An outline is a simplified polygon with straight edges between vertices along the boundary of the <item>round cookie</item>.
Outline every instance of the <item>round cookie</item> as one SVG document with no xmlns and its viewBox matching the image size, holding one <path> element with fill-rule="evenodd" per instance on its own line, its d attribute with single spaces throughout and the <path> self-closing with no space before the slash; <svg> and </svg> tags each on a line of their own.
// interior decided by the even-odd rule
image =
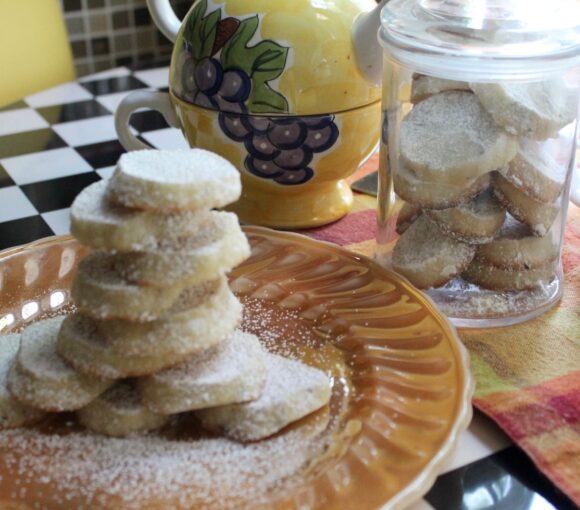
<svg viewBox="0 0 580 510">
<path fill-rule="evenodd" d="M 160 242 L 154 250 L 140 252 L 115 254 L 116 267 L 129 279 L 143 285 L 155 286 L 180 285 L 191 285 L 227 273 L 250 255 L 250 247 L 247 239 L 241 230 L 236 215 L 232 213 L 214 211 L 206 223 L 202 225 L 195 235 L 174 240 Z"/>
<path fill-rule="evenodd" d="M 19 401 L 12 396 L 8 390 L 7 385 L 7 380 L 10 369 L 15 360 L 19 348 L 20 338 L 20 334 L 11 334 L 7 335 L 0 335 L 0 430 L 25 426 L 37 422 L 45 416 L 45 412 L 27 405 Z"/>
<path fill-rule="evenodd" d="M 133 323 L 121 320 L 97 320 L 78 314 L 69 315 L 64 321 L 58 337 L 57 350 L 67 363 L 80 372 L 102 377 L 115 379 L 148 375 L 183 362 L 193 355 L 217 344 L 225 339 L 238 324 L 242 313 L 242 306 L 230 290 L 224 278 L 218 288 L 200 295 L 182 296 L 183 302 L 176 304 L 175 313 L 163 319 L 146 323 Z M 199 286 L 188 290 L 199 290 Z"/>
<path fill-rule="evenodd" d="M 478 260 L 474 260 L 462 275 L 465 280 L 478 285 L 484 288 L 500 291 L 518 291 L 531 289 L 541 284 L 549 281 L 555 273 L 555 265 L 551 263 L 531 269 L 514 270 L 495 267 L 484 264 Z"/>
<path fill-rule="evenodd" d="M 236 330 L 225 340 L 214 347 L 198 354 L 182 364 L 143 378 L 138 379 L 137 384 L 144 404 L 151 410 L 160 414 L 171 414 L 217 406 L 254 400 L 260 396 L 265 383 L 266 371 L 264 358 L 265 354 L 257 337 L 248 333 Z"/>
<path fill-rule="evenodd" d="M 415 104 L 433 95 L 443 92 L 455 90 L 463 90 L 470 91 L 469 84 L 466 82 L 452 80 L 437 78 L 425 75 L 416 74 L 413 77 L 411 92 L 411 102 Z"/>
<path fill-rule="evenodd" d="M 393 269 L 406 277 L 412 284 L 421 289 L 441 286 L 466 269 L 475 255 L 476 247 L 456 240 L 446 235 L 430 220 L 423 214 L 401 235 L 394 248 L 392 258 Z"/>
<path fill-rule="evenodd" d="M 77 412 L 79 422 L 88 429 L 99 434 L 115 437 L 123 437 L 162 428 L 170 419 L 166 416 L 155 414 L 142 404 L 139 394 L 130 381 L 124 381 L 118 383 L 87 406 Z"/>
<path fill-rule="evenodd" d="M 555 234 L 555 230 L 551 230 L 548 235 L 541 237 L 535 236 L 530 227 L 515 220 L 512 216 L 508 215 L 496 238 L 488 244 L 479 246 L 476 255 L 476 260 L 485 265 L 505 269 L 516 270 L 533 269 L 545 266 L 556 259 L 558 255 L 559 240 Z"/>
<path fill-rule="evenodd" d="M 539 140 L 557 136 L 557 132 L 575 119 L 577 106 L 577 93 L 567 87 L 561 79 L 528 83 L 507 82 L 497 83 L 470 83 L 470 87 L 484 107 L 491 115 L 497 124 L 501 126 L 510 133 Z"/>
<path fill-rule="evenodd" d="M 233 404 L 200 410 L 196 414 L 203 426 L 209 430 L 222 433 L 229 437 L 241 441 L 255 441 L 273 435 L 289 424 L 313 412 L 327 404 L 331 396 L 330 381 L 324 372 L 295 361 L 274 354 L 266 353 L 267 374 L 265 386 L 259 398 L 247 403 Z"/>
<path fill-rule="evenodd" d="M 499 173 L 496 172 L 493 179 L 494 194 L 502 205 L 513 216 L 520 221 L 530 226 L 536 236 L 544 236 L 548 233 L 560 209 L 559 203 L 547 204 L 540 202 L 529 197 L 512 184 Z"/>
<path fill-rule="evenodd" d="M 505 211 L 500 205 L 490 189 L 488 189 L 469 202 L 454 208 L 439 210 L 424 210 L 425 214 L 438 225 L 441 230 L 455 239 L 472 244 L 482 244 L 491 242 L 503 224 L 505 217 Z"/>
<path fill-rule="evenodd" d="M 414 171 L 418 178 L 425 180 L 456 185 L 471 180 L 505 165 L 514 157 L 517 151 L 517 140 L 498 126 L 472 93 L 464 91 L 450 91 L 434 95 L 417 104 L 401 122 L 400 133 L 400 155 L 406 167 Z"/>
<path fill-rule="evenodd" d="M 118 318 L 139 322 L 155 320 L 172 306 L 177 300 L 183 289 L 182 285 L 164 286 L 146 286 L 138 285 L 126 278 L 118 266 L 115 255 L 100 251 L 88 254 L 80 263 L 71 290 L 71 295 L 76 305 L 83 313 L 92 317 L 105 319 Z"/>
<path fill-rule="evenodd" d="M 522 139 L 516 156 L 500 173 L 514 186 L 531 198 L 546 203 L 553 203 L 559 196 L 564 186 L 566 175 L 566 168 L 555 161 L 549 153 L 545 145 L 530 139 Z"/>
<path fill-rule="evenodd" d="M 187 149 L 185 150 L 149 150 L 135 151 L 123 154 L 119 160 L 108 187 L 108 198 L 113 202 L 126 207 L 167 212 L 178 210 L 212 208 L 219 208 L 236 201 L 241 195 L 241 182 L 240 175 L 233 165 L 224 158 L 214 153 L 200 149 Z"/>
<path fill-rule="evenodd" d="M 22 332 L 19 350 L 8 376 L 8 388 L 12 395 L 20 401 L 32 407 L 46 411 L 53 412 L 73 411 L 86 405 L 112 385 L 114 381 L 86 375 L 77 372 L 64 363 L 57 354 L 56 347 L 57 336 L 64 317 L 61 316 L 37 322 L 29 326 Z"/>
<path fill-rule="evenodd" d="M 394 185 L 394 190 L 399 197 L 407 202 L 425 209 L 447 209 L 467 202 L 487 188 L 491 182 L 491 178 L 490 174 L 485 174 L 475 179 L 468 181 L 461 181 L 457 184 L 425 180 L 418 177 L 414 172 L 402 166 L 393 175 Z"/>
<path fill-rule="evenodd" d="M 405 202 L 402 207 L 397 217 L 396 228 L 396 232 L 400 235 L 404 233 L 408 228 L 422 213 L 422 209 L 418 206 Z"/>
<path fill-rule="evenodd" d="M 85 188 L 75 199 L 71 207 L 70 218 L 71 234 L 83 244 L 91 247 L 117 251 L 141 250 L 154 247 L 160 239 L 193 234 L 199 228 L 199 224 L 207 220 L 210 211 L 180 211 L 166 214 L 155 211 L 151 212 L 127 208 L 110 203 L 106 197 L 109 180 L 102 180 Z"/>
</svg>

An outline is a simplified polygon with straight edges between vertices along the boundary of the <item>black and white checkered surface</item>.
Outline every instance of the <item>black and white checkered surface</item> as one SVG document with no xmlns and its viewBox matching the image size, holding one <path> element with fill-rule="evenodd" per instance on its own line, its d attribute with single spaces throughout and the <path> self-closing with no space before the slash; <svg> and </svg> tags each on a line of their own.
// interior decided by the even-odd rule
<svg viewBox="0 0 580 510">
<path fill-rule="evenodd" d="M 162 68 L 132 72 L 125 68 L 118 68 L 41 92 L 0 110 L 0 249 L 24 243 L 53 234 L 68 233 L 68 211 L 73 198 L 87 185 L 111 174 L 113 167 L 123 150 L 117 139 L 114 126 L 114 111 L 121 100 L 131 91 L 146 88 L 164 88 L 168 81 L 168 69 Z M 187 147 L 178 130 L 169 128 L 159 112 L 143 111 L 132 116 L 131 125 L 143 140 L 156 148 Z"/>
<path fill-rule="evenodd" d="M 121 100 L 131 91 L 146 88 L 164 89 L 168 82 L 168 67 L 132 72 L 125 68 L 118 68 L 94 75 L 41 92 L 0 110 L 0 250 L 55 234 L 67 234 L 69 227 L 69 208 L 75 196 L 86 186 L 110 175 L 119 156 L 124 152 L 117 139 L 114 127 L 114 111 Z M 457 509 L 532 510 L 571 509 L 575 506 L 537 471 L 528 458 L 517 448 L 486 418 L 476 412 L 473 423 L 462 436 L 456 452 L 448 467 L 425 498 L 413 506 L 413 510 L 453 510 Z M 169 128 L 160 114 L 150 111 L 140 111 L 131 118 L 131 125 L 140 138 L 155 148 L 188 147 L 179 130 Z"/>
</svg>

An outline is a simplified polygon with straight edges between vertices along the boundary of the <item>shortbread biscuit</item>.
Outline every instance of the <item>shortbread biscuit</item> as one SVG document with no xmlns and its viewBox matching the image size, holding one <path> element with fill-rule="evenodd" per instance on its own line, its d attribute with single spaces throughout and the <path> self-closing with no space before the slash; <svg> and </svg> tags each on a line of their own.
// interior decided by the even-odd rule
<svg viewBox="0 0 580 510">
<path fill-rule="evenodd" d="M 410 225 L 422 214 L 422 210 L 419 206 L 411 204 L 412 203 L 405 202 L 402 207 L 397 217 L 396 228 L 396 232 L 400 235 L 407 230 Z"/>
<path fill-rule="evenodd" d="M 496 172 L 493 179 L 494 194 L 502 205 L 513 216 L 520 221 L 530 226 L 534 233 L 539 236 L 545 236 L 550 229 L 560 209 L 559 203 L 548 204 L 541 202 L 529 197 L 512 184 L 499 173 Z"/>
<path fill-rule="evenodd" d="M 46 411 L 53 412 L 73 411 L 85 406 L 112 385 L 115 381 L 86 375 L 77 372 L 64 363 L 56 351 L 57 336 L 64 317 L 62 316 L 37 322 L 29 326 L 22 332 L 19 351 L 8 376 L 8 388 L 12 395 L 20 401 L 32 407 Z"/>
<path fill-rule="evenodd" d="M 207 220 L 209 212 L 204 210 L 188 211 L 179 211 L 166 214 L 156 211 L 145 211 L 127 208 L 110 203 L 106 197 L 109 180 L 102 180 L 85 188 L 75 199 L 71 207 L 70 216 L 70 222 L 71 233 L 83 244 L 94 248 L 118 251 L 142 250 L 155 247 L 159 240 L 193 234 L 199 228 L 199 224 Z"/>
<path fill-rule="evenodd" d="M 414 285 L 419 288 L 427 288 L 441 286 L 466 269 L 475 255 L 476 247 L 456 240 L 446 235 L 430 220 L 423 214 L 403 233 L 397 242 L 393 251 L 392 260 L 393 268 L 407 278 Z"/>
<path fill-rule="evenodd" d="M 120 205 L 142 209 L 169 212 L 179 210 L 187 210 L 222 207 L 236 201 L 241 195 L 241 182 L 239 173 L 231 163 L 217 154 L 201 149 L 187 149 L 183 150 L 149 150 L 135 151 L 123 154 L 119 160 L 108 187 L 108 199 Z"/>
<path fill-rule="evenodd" d="M 415 104 L 433 95 L 443 92 L 457 90 L 461 90 L 470 91 L 469 84 L 466 82 L 444 79 L 423 75 L 414 75 L 412 84 L 411 95 L 411 102 Z"/>
<path fill-rule="evenodd" d="M 177 300 L 183 289 L 183 285 L 163 286 L 146 286 L 138 285 L 127 278 L 117 265 L 115 255 L 100 251 L 96 251 L 86 256 L 80 263 L 71 290 L 71 295 L 76 305 L 84 314 L 96 318 L 117 318 L 140 322 L 155 320 L 172 306 Z"/>
<path fill-rule="evenodd" d="M 183 298 L 182 310 L 176 305 L 175 313 L 164 319 L 146 323 L 133 323 L 121 320 L 97 320 L 78 314 L 69 315 L 65 320 L 58 337 L 57 350 L 66 361 L 78 371 L 101 377 L 115 379 L 148 375 L 183 362 L 193 355 L 222 342 L 235 328 L 241 319 L 242 307 L 223 279 L 218 289 L 207 295 Z M 199 290 L 199 286 L 188 290 Z"/>
<path fill-rule="evenodd" d="M 514 270 L 495 267 L 484 264 L 478 260 L 474 260 L 462 275 L 465 280 L 478 285 L 484 288 L 500 291 L 520 291 L 534 288 L 543 283 L 547 283 L 555 275 L 555 264 L 551 263 L 531 269 Z"/>
<path fill-rule="evenodd" d="M 451 91 L 434 95 L 417 104 L 401 122 L 400 135 L 400 155 L 405 165 L 414 172 L 420 179 L 456 185 L 471 180 L 505 165 L 514 157 L 517 151 L 517 140 L 498 126 L 472 93 L 464 91 Z"/>
<path fill-rule="evenodd" d="M 470 87 L 475 93 L 481 103 L 497 123 L 510 133 L 539 140 L 557 136 L 558 131 L 575 119 L 577 106 L 577 93 L 565 86 L 564 82 L 559 79 L 528 83 L 504 82 L 500 83 L 470 83 Z"/>
<path fill-rule="evenodd" d="M 566 167 L 558 163 L 549 153 L 545 145 L 530 139 L 521 139 L 517 156 L 501 172 L 503 176 L 530 198 L 546 203 L 553 203 L 559 196 L 564 186 L 566 175 Z"/>
<path fill-rule="evenodd" d="M 327 376 L 321 371 L 298 362 L 268 353 L 266 357 L 267 377 L 264 389 L 260 397 L 252 402 L 215 407 L 197 411 L 196 415 L 200 420 L 203 426 L 209 430 L 223 433 L 227 436 L 240 441 L 254 441 L 273 435 L 289 424 L 315 411 L 328 403 L 331 395 L 330 382 Z"/>
<path fill-rule="evenodd" d="M 482 244 L 491 242 L 501 227 L 505 219 L 505 212 L 493 194 L 492 190 L 488 189 L 469 202 L 454 208 L 441 210 L 424 210 L 430 219 L 436 222 L 440 229 L 445 233 L 458 240 L 472 244 Z"/>
<path fill-rule="evenodd" d="M 475 179 L 468 181 L 461 181 L 455 184 L 443 182 L 431 181 L 420 178 L 412 171 L 402 165 L 398 171 L 394 173 L 394 189 L 397 195 L 407 202 L 425 209 L 446 209 L 460 205 L 469 201 L 488 187 L 491 181 L 491 174 L 485 174 Z"/>
<path fill-rule="evenodd" d="M 27 405 L 14 398 L 8 390 L 7 385 L 7 380 L 10 369 L 15 360 L 19 348 L 20 338 L 20 334 L 11 334 L 7 335 L 0 335 L 0 430 L 19 427 L 34 423 L 41 419 L 46 415 L 43 411 Z"/>
<path fill-rule="evenodd" d="M 514 270 L 533 269 L 545 266 L 557 258 L 559 250 L 559 236 L 556 236 L 556 229 L 551 230 L 546 236 L 540 237 L 535 235 L 529 226 L 515 220 L 512 216 L 508 215 L 496 238 L 488 244 L 479 246 L 476 255 L 476 260 L 482 264 L 499 268 Z"/>
<path fill-rule="evenodd" d="M 162 428 L 168 421 L 169 417 L 153 413 L 141 401 L 140 395 L 131 381 L 124 381 L 118 383 L 87 406 L 77 412 L 79 422 L 88 429 L 99 434 L 115 437 L 123 437 Z"/>
<path fill-rule="evenodd" d="M 117 268 L 130 280 L 151 286 L 182 285 L 190 285 L 225 274 L 245 260 L 250 254 L 250 247 L 246 237 L 241 230 L 236 215 L 232 213 L 214 211 L 206 224 L 193 236 L 172 241 L 160 242 L 155 250 L 131 253 L 116 254 L 115 259 Z"/>
<path fill-rule="evenodd" d="M 162 414 L 170 414 L 254 400 L 260 396 L 266 380 L 265 354 L 257 337 L 251 334 L 236 330 L 225 340 L 214 347 L 196 355 L 185 363 L 138 380 L 137 384 L 144 404 L 152 411 Z"/>
</svg>

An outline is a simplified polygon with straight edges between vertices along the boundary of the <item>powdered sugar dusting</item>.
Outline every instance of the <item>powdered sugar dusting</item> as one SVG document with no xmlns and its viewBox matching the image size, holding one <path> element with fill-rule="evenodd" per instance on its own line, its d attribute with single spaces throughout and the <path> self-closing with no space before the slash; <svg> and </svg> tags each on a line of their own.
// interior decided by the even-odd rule
<svg viewBox="0 0 580 510">
<path fill-rule="evenodd" d="M 467 282 L 461 278 L 455 278 L 439 289 L 429 289 L 428 293 L 434 300 L 442 312 L 455 321 L 479 319 L 486 320 L 490 318 L 503 318 L 518 317 L 527 312 L 534 316 L 538 315 L 544 311 L 545 303 L 561 292 L 561 284 L 557 276 L 531 289 L 516 291 L 495 291 L 483 289 L 477 285 Z M 461 292 L 461 300 L 457 299 L 458 292 Z"/>
<path fill-rule="evenodd" d="M 308 359 L 308 364 L 312 366 L 323 367 L 328 360 L 327 353 L 324 349 L 326 343 L 312 334 L 312 327 L 310 323 L 300 318 L 300 311 L 291 309 L 285 310 L 279 307 L 269 305 L 266 301 L 253 298 L 245 298 L 243 302 L 244 306 L 244 313 L 241 325 L 242 330 L 256 335 L 267 351 L 277 354 L 289 359 L 300 360 Z"/>
<path fill-rule="evenodd" d="M 238 179 L 238 174 L 235 168 L 221 156 L 211 152 L 199 149 L 187 150 L 159 151 L 134 151 L 122 155 L 117 165 L 118 172 L 146 181 L 173 184 L 189 184 L 203 189 L 207 182 L 218 182 L 229 179 L 234 180 Z"/>
<path fill-rule="evenodd" d="M 268 379 L 265 390 L 259 398 L 253 401 L 239 405 L 259 413 L 263 409 L 269 407 L 278 402 L 284 402 L 290 394 L 297 393 L 314 388 L 330 386 L 328 379 L 321 371 L 308 366 L 302 363 L 276 355 L 268 354 L 266 358 L 266 362 L 268 369 Z"/>
<path fill-rule="evenodd" d="M 105 199 L 105 193 L 109 181 L 104 179 L 85 188 L 75 199 L 71 207 L 71 215 L 76 219 L 83 221 L 97 221 L 101 223 L 116 225 L 124 221 L 127 221 L 142 213 L 140 211 L 136 211 L 112 204 Z"/>
<path fill-rule="evenodd" d="M 295 361 L 277 355 L 267 354 L 266 359 L 267 374 L 265 386 L 260 396 L 252 401 L 198 410 L 197 415 L 201 421 L 209 430 L 224 431 L 226 435 L 244 441 L 261 439 L 270 436 L 292 422 L 325 405 L 330 397 L 330 386 L 328 377 L 321 371 Z"/>
<path fill-rule="evenodd" d="M 65 435 L 45 433 L 34 430 L 15 430 L 0 433 L 0 452 L 5 452 L 0 461 L 21 480 L 20 487 L 34 485 L 35 498 L 44 493 L 43 503 L 48 500 L 54 506 L 81 509 L 121 508 L 128 510 L 154 507 L 161 508 L 215 508 L 216 502 L 223 508 L 254 505 L 264 498 L 266 494 L 292 484 L 292 478 L 324 449 L 324 443 L 306 436 L 303 429 L 298 429 L 275 438 L 255 444 L 245 445 L 221 438 L 203 438 L 195 441 L 150 435 L 120 439 L 102 437 L 82 432 L 75 432 Z"/>
<path fill-rule="evenodd" d="M 56 342 L 58 331 L 65 316 L 59 316 L 34 323 L 25 329 L 22 334 L 20 352 L 18 357 L 19 365 L 31 372 L 36 374 L 41 377 L 49 377 L 59 379 L 64 379 L 75 374 L 74 370 L 65 364 L 57 353 L 56 348 Z"/>
<path fill-rule="evenodd" d="M 419 284 L 412 277 L 413 273 L 425 274 L 436 280 L 440 274 L 453 276 L 458 273 L 469 264 L 475 254 L 476 248 L 470 245 L 458 241 L 443 234 L 437 226 L 426 217 L 422 215 L 408 228 L 400 238 L 393 251 L 393 261 L 395 268 L 411 279 L 412 283 Z"/>
<path fill-rule="evenodd" d="M 401 123 L 400 142 L 401 155 L 413 169 L 425 167 L 444 175 L 447 171 L 474 165 L 489 164 L 488 159 L 495 163 L 490 166 L 472 174 L 465 174 L 465 177 L 475 177 L 493 169 L 494 165 L 500 161 L 501 157 L 492 157 L 493 153 L 502 151 L 508 139 L 507 134 L 498 127 L 473 94 L 465 91 L 451 91 L 431 96 L 414 107 Z"/>
<path fill-rule="evenodd" d="M 6 378 L 13 360 L 18 350 L 20 339 L 20 334 L 11 334 L 9 335 L 0 335 L 0 399 L 5 398 L 8 394 L 6 387 Z"/>
<path fill-rule="evenodd" d="M 255 507 L 272 500 L 273 494 L 283 494 L 304 483 L 311 469 L 318 470 L 324 461 L 324 454 L 336 439 L 342 414 L 342 389 L 337 389 L 337 400 L 333 400 L 330 423 L 328 408 L 323 409 L 269 439 L 245 444 L 212 436 L 202 431 L 190 412 L 179 416 L 160 432 L 120 439 L 100 436 L 84 431 L 65 415 L 57 420 L 69 420 L 69 423 L 49 423 L 34 429 L 18 429 L 0 432 L 0 495 L 15 501 L 27 501 L 40 508 L 115 509 L 129 510 L 147 508 L 195 509 Z M 242 330 L 257 333 L 263 346 L 268 350 L 333 371 L 343 360 L 334 357 L 333 345 L 316 337 L 311 322 L 300 318 L 301 310 L 285 310 L 274 303 L 250 298 L 245 300 Z"/>
<path fill-rule="evenodd" d="M 201 353 L 185 363 L 156 374 L 155 377 L 184 382 L 194 382 L 198 384 L 219 384 L 230 380 L 247 371 L 247 367 L 253 367 L 256 358 L 261 355 L 261 347 L 254 336 L 240 331 L 235 331 L 227 339 L 216 346 Z M 251 378 L 252 373 L 246 375 Z"/>
<path fill-rule="evenodd" d="M 107 197 L 113 202 L 124 206 L 162 211 L 167 213 L 178 210 L 222 207 L 238 199 L 241 192 L 240 174 L 232 164 L 219 155 L 199 149 L 183 150 L 135 151 L 121 155 L 107 190 Z"/>
</svg>

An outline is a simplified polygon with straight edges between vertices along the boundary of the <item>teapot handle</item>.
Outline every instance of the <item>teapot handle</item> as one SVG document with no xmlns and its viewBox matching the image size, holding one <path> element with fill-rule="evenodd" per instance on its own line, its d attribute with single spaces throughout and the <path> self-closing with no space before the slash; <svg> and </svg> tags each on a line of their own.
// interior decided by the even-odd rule
<svg viewBox="0 0 580 510">
<path fill-rule="evenodd" d="M 170 4 L 169 0 L 147 0 L 147 5 L 153 20 L 161 32 L 173 43 L 176 41 L 178 32 L 181 26 L 181 20 L 177 17 Z"/>
<path fill-rule="evenodd" d="M 143 108 L 148 108 L 159 111 L 164 117 L 170 126 L 178 128 L 180 127 L 179 119 L 173 107 L 168 93 L 153 91 L 144 91 L 140 90 L 131 93 L 124 98 L 119 105 L 115 113 L 115 126 L 120 143 L 128 151 L 146 149 L 152 148 L 138 139 L 131 131 L 129 124 L 130 116 L 137 110 Z"/>
</svg>

